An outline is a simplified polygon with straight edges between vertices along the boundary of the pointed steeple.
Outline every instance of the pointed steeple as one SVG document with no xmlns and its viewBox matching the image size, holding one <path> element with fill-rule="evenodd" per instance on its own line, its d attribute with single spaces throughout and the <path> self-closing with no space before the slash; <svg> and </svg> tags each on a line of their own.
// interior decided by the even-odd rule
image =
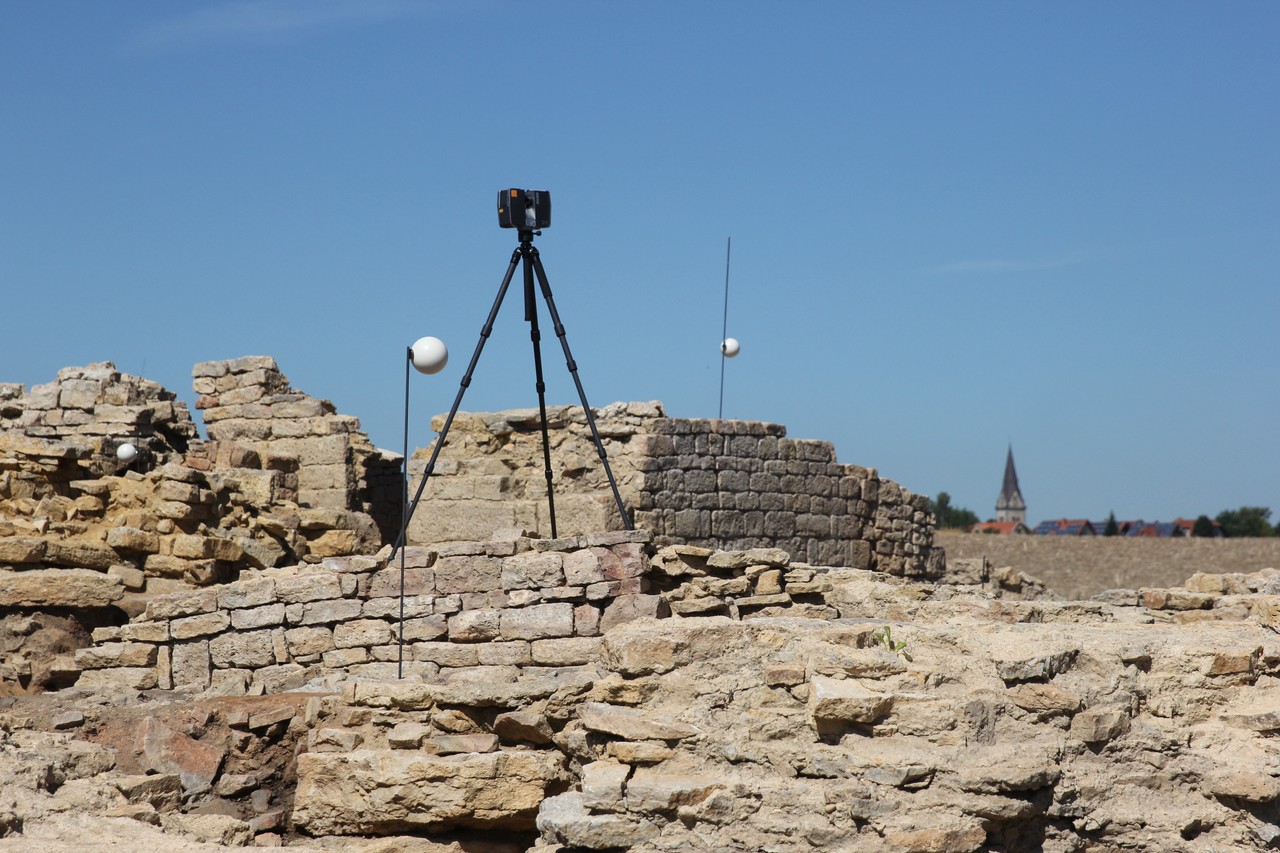
<svg viewBox="0 0 1280 853">
<path fill-rule="evenodd" d="M 1008 450 L 1001 493 L 996 505 L 996 521 L 1016 521 L 1026 523 L 1026 504 L 1020 492 L 1011 446 Z"/>
</svg>

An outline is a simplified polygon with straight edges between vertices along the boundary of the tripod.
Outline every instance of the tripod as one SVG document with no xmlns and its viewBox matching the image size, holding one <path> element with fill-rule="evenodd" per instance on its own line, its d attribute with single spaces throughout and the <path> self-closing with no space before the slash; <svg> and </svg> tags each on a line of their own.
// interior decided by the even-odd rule
<svg viewBox="0 0 1280 853">
<path fill-rule="evenodd" d="M 541 231 L 519 229 L 518 234 L 519 246 L 515 249 L 464 376 L 411 503 L 404 509 L 400 534 L 392 551 L 392 556 L 406 544 L 408 522 L 417 508 L 465 393 L 471 382 L 473 373 L 518 265 L 523 264 L 525 319 L 530 325 L 539 406 L 541 437 L 551 533 L 551 538 L 557 538 L 557 531 L 541 351 L 541 337 L 535 293 L 535 279 L 547 307 L 577 391 L 594 444 L 612 491 L 618 512 L 626 529 L 634 529 L 624 505 L 571 352 L 538 251 L 533 245 L 533 237 Z"/>
</svg>

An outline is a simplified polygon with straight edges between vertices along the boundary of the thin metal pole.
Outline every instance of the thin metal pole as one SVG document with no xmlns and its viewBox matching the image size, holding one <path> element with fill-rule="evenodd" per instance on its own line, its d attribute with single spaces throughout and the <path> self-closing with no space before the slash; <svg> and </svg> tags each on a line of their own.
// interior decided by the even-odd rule
<svg viewBox="0 0 1280 853">
<path fill-rule="evenodd" d="M 723 418 L 723 405 L 726 355 L 724 351 L 724 343 L 727 338 L 727 324 L 731 243 L 731 238 L 729 236 L 726 249 L 726 263 L 724 297 L 724 306 L 721 351 L 722 355 L 720 377 L 720 392 L 718 418 Z"/>
<path fill-rule="evenodd" d="M 535 295 L 533 266 L 529 255 L 532 250 L 532 243 L 522 246 L 526 315 L 526 320 L 530 325 L 530 331 L 533 348 L 536 380 L 536 391 L 539 405 L 545 483 L 547 492 L 551 538 L 555 539 L 558 535 L 554 497 L 553 472 L 549 447 L 549 439 L 547 419 L 545 385 L 540 346 L 540 333 Z"/>
<path fill-rule="evenodd" d="M 471 383 L 473 374 L 485 344 L 492 332 L 493 326 L 513 276 L 521 257 L 521 248 L 517 247 L 513 252 L 510 262 L 485 323 L 467 369 L 460 383 L 459 389 L 436 442 L 412 501 L 410 502 L 407 514 L 411 517 L 421 499 L 428 480 L 433 473 L 438 456 L 446 441 L 449 432 L 467 389 Z M 405 543 L 405 533 L 403 533 L 393 547 L 393 556 Z"/>
<path fill-rule="evenodd" d="M 405 368 L 403 451 L 402 459 L 401 520 L 400 541 L 405 544 L 400 549 L 400 586 L 399 619 L 398 679 L 403 679 L 404 625 L 404 598 L 406 565 L 405 552 L 407 544 L 408 502 L 409 477 L 408 468 L 409 397 L 410 393 L 410 367 L 413 355 L 412 346 L 406 349 Z"/>
<path fill-rule="evenodd" d="M 565 329 L 558 312 L 537 248 L 530 245 L 529 256 L 533 263 L 538 283 L 552 321 L 554 330 L 561 344 L 567 367 L 573 379 L 601 464 L 611 488 L 617 509 L 624 527 L 628 531 L 634 530 L 634 525 L 627 513 L 608 459 L 593 413 L 586 396 L 566 335 Z"/>
</svg>

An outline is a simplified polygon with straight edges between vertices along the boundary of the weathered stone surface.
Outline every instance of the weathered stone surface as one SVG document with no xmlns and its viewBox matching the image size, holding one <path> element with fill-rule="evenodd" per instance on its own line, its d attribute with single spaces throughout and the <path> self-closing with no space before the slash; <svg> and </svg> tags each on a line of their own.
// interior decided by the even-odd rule
<svg viewBox="0 0 1280 853">
<path fill-rule="evenodd" d="M 16 572 L 12 571 L 0 571 L 0 607 L 40 608 L 45 607 L 104 607 L 118 601 L 124 594 L 124 586 L 119 578 L 84 569 L 47 569 Z"/>
<path fill-rule="evenodd" d="M 635 710 L 601 703 L 588 703 L 580 710 L 580 719 L 587 729 L 608 734 L 628 740 L 679 740 L 699 734 L 700 730 L 695 726 L 667 718 L 648 715 Z"/>
<path fill-rule="evenodd" d="M 810 680 L 810 694 L 808 709 L 815 726 L 821 730 L 825 725 L 835 723 L 840 724 L 847 723 L 868 724 L 877 722 L 887 714 L 892 704 L 892 696 L 870 690 L 853 680 L 838 680 L 821 676 L 816 676 Z"/>
<path fill-rule="evenodd" d="M 394 750 L 358 750 L 347 753 L 307 753 L 298 757 L 298 783 L 292 821 L 310 834 L 380 834 L 414 829 L 441 830 L 453 827 L 530 829 L 548 788 L 567 779 L 563 756 L 550 752 L 493 752 L 438 756 Z"/>
</svg>

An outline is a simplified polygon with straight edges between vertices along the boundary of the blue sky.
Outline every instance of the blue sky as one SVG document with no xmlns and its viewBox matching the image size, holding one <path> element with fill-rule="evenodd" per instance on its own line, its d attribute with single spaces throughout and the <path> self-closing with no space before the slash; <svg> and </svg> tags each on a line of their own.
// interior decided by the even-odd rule
<svg viewBox="0 0 1280 853">
<path fill-rule="evenodd" d="M 161 382 L 189 401 L 192 363 L 251 354 L 274 354 L 295 386 L 359 416 L 378 445 L 400 448 L 404 346 L 423 334 L 446 340 L 452 361 L 438 377 L 413 377 L 413 446 L 428 443 L 427 416 L 449 409 L 516 241 L 496 224 L 495 191 L 512 185 L 552 190 L 554 223 L 537 241 L 590 402 L 661 399 L 675 417 L 716 416 L 726 238 L 733 237 L 729 325 L 743 352 L 726 366 L 725 416 L 785 423 L 792 437 L 832 440 L 841 461 L 872 466 L 911 489 L 991 515 L 1011 441 L 1031 519 L 1072 516 L 1166 519 L 1248 505 L 1280 506 L 1276 327 L 1280 312 L 1280 6 L 1273 3 L 417 2 L 413 0 L 0 2 L 0 381 L 47 383 L 60 367 L 104 360 Z M 532 358 L 518 290 L 508 297 L 462 408 L 492 410 L 536 405 Z M 551 402 L 577 402 L 544 310 L 544 358 Z"/>
</svg>

